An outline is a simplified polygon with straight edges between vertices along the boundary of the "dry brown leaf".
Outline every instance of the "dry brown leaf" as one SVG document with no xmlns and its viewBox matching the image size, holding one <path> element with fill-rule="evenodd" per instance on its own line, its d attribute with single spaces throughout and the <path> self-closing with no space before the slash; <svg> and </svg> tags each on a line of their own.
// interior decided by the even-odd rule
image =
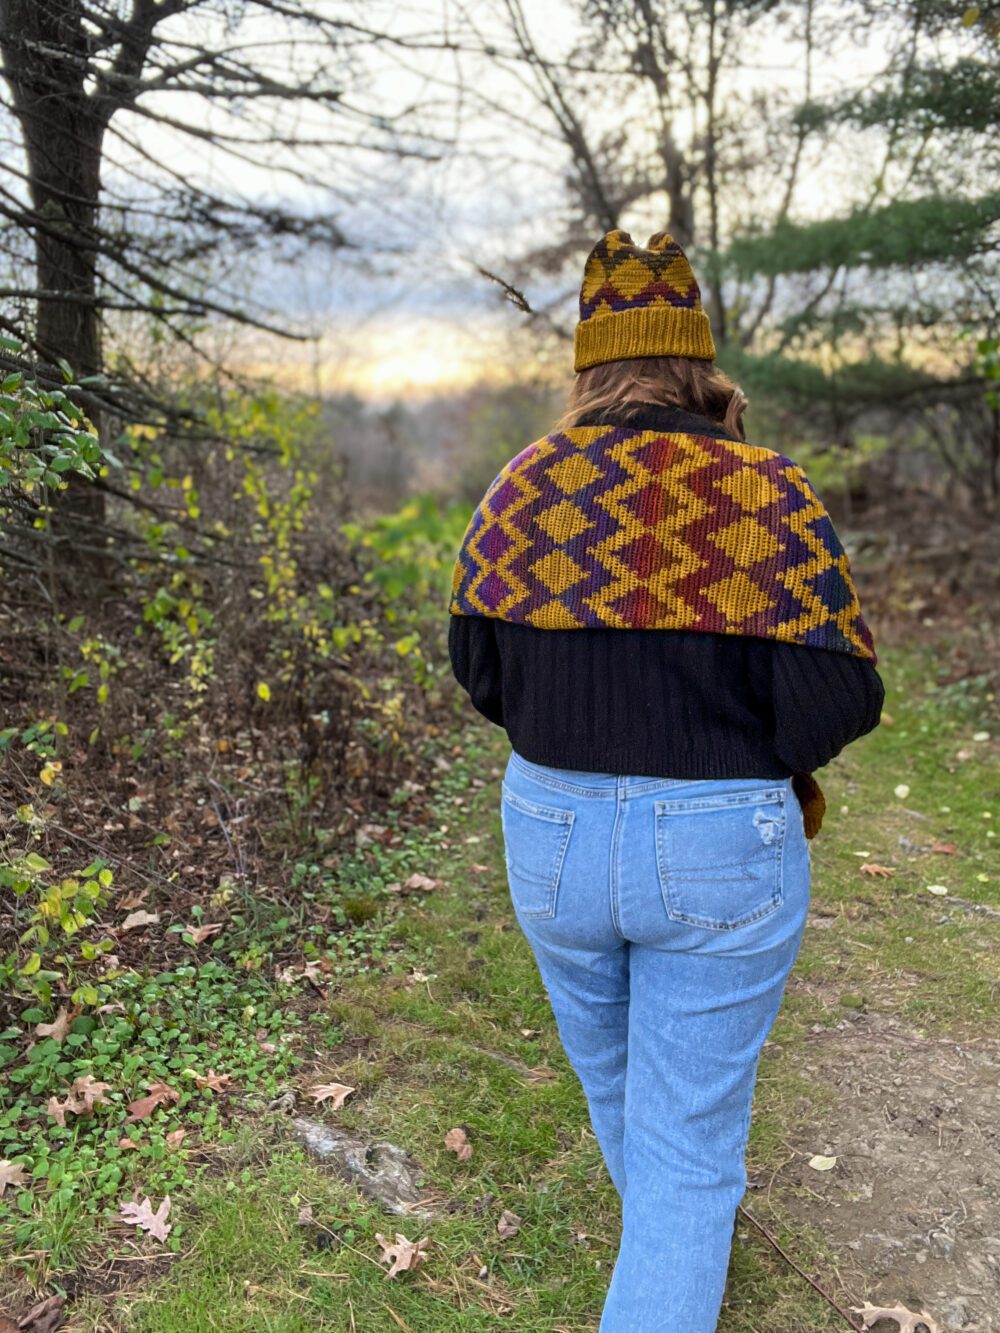
<svg viewBox="0 0 1000 1333">
<path fill-rule="evenodd" d="M 168 1147 L 173 1148 L 179 1147 L 187 1133 L 187 1129 L 182 1127 L 169 1132 L 165 1136 L 165 1141 Z"/>
<path fill-rule="evenodd" d="M 486 873 L 490 870 L 490 866 L 482 863 L 472 863 L 469 868 L 471 872 L 478 874 Z"/>
<path fill-rule="evenodd" d="M 24 1333 L 51 1333 L 63 1326 L 65 1299 L 64 1295 L 54 1295 L 46 1298 L 31 1308 L 19 1322 L 18 1328 Z"/>
<path fill-rule="evenodd" d="M 555 1081 L 558 1077 L 557 1073 L 553 1070 L 545 1066 L 538 1066 L 527 1069 L 524 1079 L 525 1083 L 529 1085 L 534 1085 L 548 1083 Z"/>
<path fill-rule="evenodd" d="M 7 1187 L 21 1188 L 27 1184 L 27 1177 L 23 1166 L 5 1159 L 0 1161 L 0 1197 L 3 1197 Z"/>
<path fill-rule="evenodd" d="M 193 926 L 185 927 L 184 933 L 192 938 L 195 945 L 199 945 L 207 939 L 216 934 L 222 930 L 222 924 L 207 924 L 205 925 Z"/>
<path fill-rule="evenodd" d="M 875 863 L 865 863 L 860 866 L 860 872 L 875 877 L 890 877 L 895 874 L 894 868 L 885 866 Z"/>
<path fill-rule="evenodd" d="M 127 1136 L 122 1136 L 118 1142 L 118 1147 L 124 1150 L 134 1150 L 140 1147 L 139 1143 L 136 1142 Z"/>
<path fill-rule="evenodd" d="M 65 1100 L 60 1102 L 55 1095 L 51 1096 L 46 1105 L 46 1112 L 52 1116 L 61 1127 L 65 1127 L 67 1113 L 82 1116 L 91 1114 L 94 1106 L 98 1104 L 109 1104 L 103 1093 L 110 1088 L 110 1084 L 96 1080 L 93 1075 L 84 1075 L 75 1080 L 71 1086 Z"/>
<path fill-rule="evenodd" d="M 166 1102 L 177 1102 L 181 1094 L 163 1082 L 146 1085 L 151 1089 L 148 1095 L 129 1104 L 128 1108 L 129 1114 L 124 1123 L 128 1123 L 146 1118 L 159 1106 Z"/>
<path fill-rule="evenodd" d="M 70 1026 L 80 1012 L 79 1006 L 71 1010 L 61 1006 L 52 1024 L 39 1023 L 35 1028 L 35 1036 L 40 1038 L 51 1037 L 58 1043 L 62 1042 L 68 1034 Z"/>
<path fill-rule="evenodd" d="M 170 1197 L 166 1194 L 158 1209 L 154 1212 L 148 1195 L 140 1202 L 124 1202 L 121 1206 L 121 1217 L 124 1222 L 138 1227 L 161 1242 L 165 1242 L 172 1227 L 166 1220 L 169 1215 L 171 1204 Z"/>
<path fill-rule="evenodd" d="M 382 1249 L 381 1262 L 390 1265 L 386 1276 L 391 1279 L 400 1273 L 416 1269 L 427 1257 L 424 1247 L 428 1244 L 429 1238 L 425 1237 L 412 1242 L 400 1233 L 396 1233 L 395 1242 L 390 1242 L 380 1233 L 376 1233 L 375 1239 Z"/>
<path fill-rule="evenodd" d="M 127 895 L 117 901 L 116 905 L 119 909 L 129 911 L 141 907 L 145 901 L 147 896 L 147 891 L 142 891 Z"/>
<path fill-rule="evenodd" d="M 522 1225 L 522 1219 L 515 1213 L 510 1210 L 504 1210 L 497 1224 L 497 1232 L 501 1239 L 506 1240 L 518 1234 Z"/>
<path fill-rule="evenodd" d="M 958 850 L 957 845 L 953 842 L 941 842 L 936 840 L 931 842 L 929 849 L 931 853 L 937 853 L 949 855 L 955 855 Z"/>
<path fill-rule="evenodd" d="M 317 1085 L 309 1089 L 309 1094 L 317 1104 L 327 1101 L 331 1101 L 331 1109 L 341 1109 L 348 1096 L 354 1092 L 355 1088 L 335 1082 Z"/>
<path fill-rule="evenodd" d="M 100 1081 L 88 1074 L 80 1077 L 71 1085 L 69 1097 L 73 1104 L 68 1108 L 79 1114 L 89 1114 L 97 1104 L 110 1104 L 104 1094 L 112 1085 L 108 1083 Z"/>
<path fill-rule="evenodd" d="M 158 914 L 140 910 L 129 914 L 119 928 L 123 933 L 145 926 L 158 924 L 160 919 Z"/>
<path fill-rule="evenodd" d="M 881 1319 L 893 1319 L 899 1326 L 900 1333 L 916 1333 L 919 1325 L 924 1325 L 929 1333 L 941 1333 L 939 1326 L 930 1316 L 923 1312 L 916 1314 L 896 1303 L 893 1307 L 876 1307 L 866 1302 L 862 1308 L 852 1308 L 852 1313 L 861 1315 L 864 1329 L 869 1329 Z"/>
<path fill-rule="evenodd" d="M 208 1075 L 195 1075 L 195 1081 L 198 1087 L 203 1089 L 206 1088 L 213 1091 L 220 1091 L 225 1089 L 229 1084 L 231 1080 L 231 1075 L 227 1074 L 217 1074 L 213 1071 L 209 1071 Z"/>
<path fill-rule="evenodd" d="M 419 873 L 415 872 L 403 883 L 395 882 L 391 883 L 386 887 L 392 892 L 402 895 L 413 892 L 422 891 L 430 891 L 437 887 L 437 881 Z"/>
<path fill-rule="evenodd" d="M 460 1127 L 451 1128 L 446 1134 L 444 1142 L 447 1149 L 455 1154 L 458 1160 L 462 1162 L 470 1160 L 473 1154 L 473 1148 L 468 1139 L 466 1131 Z"/>
<path fill-rule="evenodd" d="M 51 1095 L 46 1104 L 46 1110 L 49 1115 L 52 1116 L 61 1127 L 65 1127 L 66 1123 L 66 1112 L 72 1108 L 66 1103 L 60 1102 L 56 1095 Z"/>
</svg>

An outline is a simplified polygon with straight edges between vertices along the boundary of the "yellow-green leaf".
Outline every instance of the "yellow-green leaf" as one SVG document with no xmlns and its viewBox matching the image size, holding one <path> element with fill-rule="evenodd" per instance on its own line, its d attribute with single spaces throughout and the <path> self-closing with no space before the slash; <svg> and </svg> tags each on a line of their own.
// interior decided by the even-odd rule
<svg viewBox="0 0 1000 1333">
<path fill-rule="evenodd" d="M 271 698 L 271 693 L 269 685 L 263 681 L 257 684 L 257 694 L 259 698 L 265 702 L 269 702 Z"/>
<path fill-rule="evenodd" d="M 41 955 L 37 952 L 33 952 L 29 957 L 24 967 L 20 969 L 22 975 L 27 976 L 31 976 L 40 970 L 42 960 Z"/>
</svg>

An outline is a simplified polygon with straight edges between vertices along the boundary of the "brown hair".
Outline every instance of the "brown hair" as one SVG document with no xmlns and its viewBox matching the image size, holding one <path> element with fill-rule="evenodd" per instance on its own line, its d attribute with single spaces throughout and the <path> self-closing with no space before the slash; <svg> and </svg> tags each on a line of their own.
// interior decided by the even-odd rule
<svg viewBox="0 0 1000 1333">
<path fill-rule="evenodd" d="M 597 364 L 578 373 L 565 411 L 555 429 L 567 429 L 589 414 L 613 407 L 624 420 L 641 415 L 642 404 L 675 406 L 721 424 L 728 433 L 743 440 L 743 417 L 748 401 L 741 389 L 714 362 L 679 356 L 648 356 Z"/>
</svg>

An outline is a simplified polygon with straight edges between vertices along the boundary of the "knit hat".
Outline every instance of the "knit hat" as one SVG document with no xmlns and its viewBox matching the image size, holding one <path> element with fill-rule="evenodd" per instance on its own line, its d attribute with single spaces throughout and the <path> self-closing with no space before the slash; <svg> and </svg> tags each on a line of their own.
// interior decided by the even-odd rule
<svg viewBox="0 0 1000 1333">
<path fill-rule="evenodd" d="M 647 250 L 636 246 L 628 232 L 615 230 L 602 237 L 587 259 L 580 298 L 580 319 L 575 332 L 575 371 L 605 362 L 647 356 L 680 356 L 714 361 L 715 351 L 709 319 L 702 306 L 699 287 L 684 251 L 669 233 L 651 237 Z"/>
</svg>

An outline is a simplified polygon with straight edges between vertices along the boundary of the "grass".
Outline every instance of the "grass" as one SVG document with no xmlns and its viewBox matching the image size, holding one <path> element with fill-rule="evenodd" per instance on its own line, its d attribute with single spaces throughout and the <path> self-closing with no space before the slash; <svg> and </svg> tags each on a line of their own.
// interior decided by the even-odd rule
<svg viewBox="0 0 1000 1333">
<path fill-rule="evenodd" d="M 70 1254 L 121 1287 L 118 1296 L 86 1295 L 74 1305 L 74 1329 L 175 1330 L 406 1330 L 431 1333 L 511 1327 L 549 1331 L 595 1329 L 615 1249 L 618 1213 L 578 1088 L 563 1058 L 541 984 L 507 904 L 496 797 L 504 738 L 484 725 L 470 727 L 440 773 L 435 815 L 440 827 L 411 842 L 408 864 L 440 882 L 431 894 L 410 897 L 401 916 L 379 927 L 381 966 L 345 972 L 325 1003 L 291 1013 L 293 1057 L 268 1067 L 266 1092 L 297 1085 L 300 1108 L 311 1084 L 337 1080 L 358 1089 L 341 1110 L 316 1113 L 369 1139 L 390 1139 L 415 1154 L 441 1207 L 431 1224 L 389 1217 L 305 1158 L 290 1136 L 288 1121 L 249 1088 L 242 1116 L 224 1135 L 191 1134 L 181 1151 L 187 1163 L 173 1198 L 175 1257 L 167 1274 L 158 1277 L 156 1243 L 129 1244 L 122 1227 L 106 1220 L 100 1233 L 84 1218 Z M 813 850 L 813 920 L 794 977 L 762 1060 L 748 1162 L 751 1179 L 765 1184 L 808 1119 L 821 1118 L 828 1094 L 802 1074 L 800 1051 L 811 1026 L 832 1026 L 860 1008 L 891 1013 L 922 1033 L 968 1037 L 991 1032 L 997 988 L 996 945 L 1000 920 L 955 902 L 1000 908 L 1000 880 L 993 868 L 998 781 L 995 704 L 982 680 L 947 686 L 930 653 L 889 652 L 883 665 L 890 722 L 852 748 L 821 775 L 830 813 Z M 738 1228 L 720 1333 L 797 1333 L 844 1327 L 842 1320 L 743 1223 Z M 780 1197 L 758 1189 L 746 1201 L 809 1273 L 829 1276 L 822 1236 L 785 1223 Z M 431 1236 L 427 1261 L 417 1272 L 386 1282 L 375 1235 Z M 473 1146 L 472 1160 L 462 1163 L 443 1146 L 446 1132 L 462 1125 Z M 129 1261 L 100 1267 L 89 1250 L 98 1238 Z M 502 1240 L 496 1224 L 505 1208 L 521 1218 L 518 1234 Z M 895 871 L 883 879 L 861 873 L 872 862 Z M 955 843 L 955 853 L 928 850 L 935 843 Z M 945 884 L 946 896 L 928 893 L 928 884 Z"/>
</svg>

